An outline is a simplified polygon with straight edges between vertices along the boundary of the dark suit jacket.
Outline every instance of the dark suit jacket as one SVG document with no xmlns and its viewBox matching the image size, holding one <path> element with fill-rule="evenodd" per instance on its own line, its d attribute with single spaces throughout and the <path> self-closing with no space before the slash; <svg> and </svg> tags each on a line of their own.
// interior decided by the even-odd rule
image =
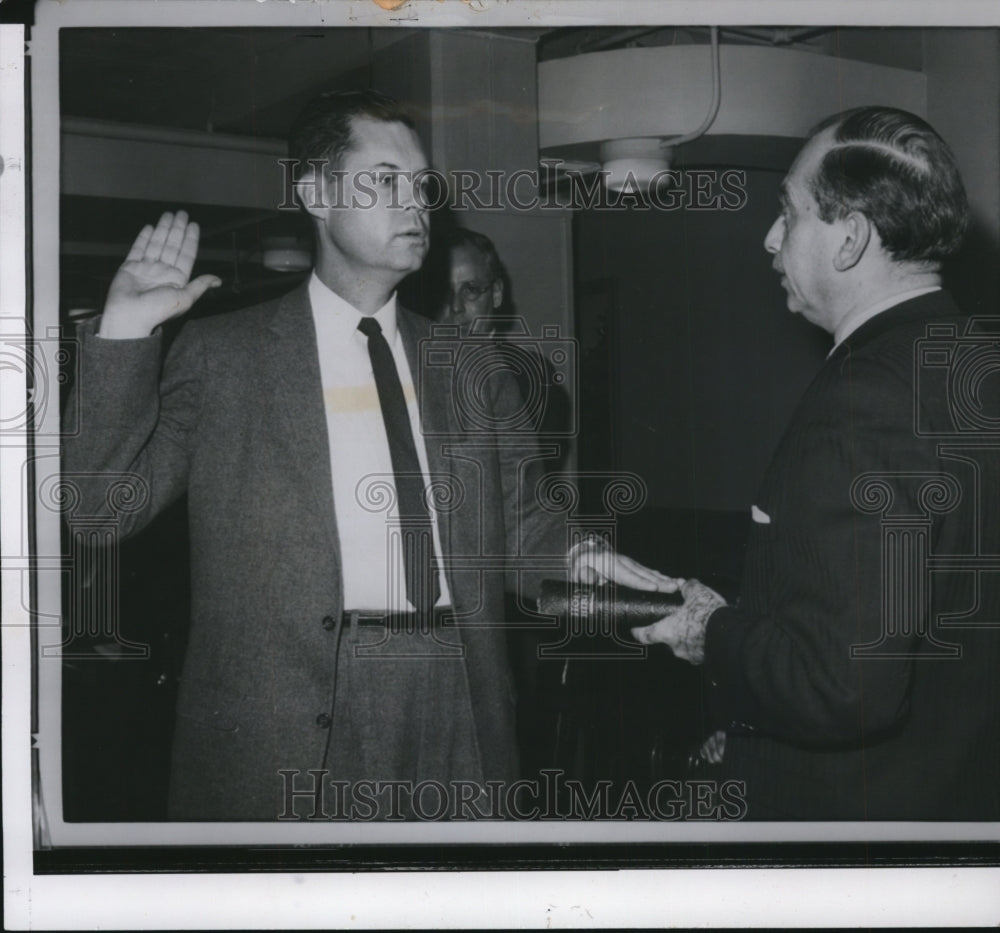
<svg viewBox="0 0 1000 933">
<path fill-rule="evenodd" d="M 192 590 L 191 627 L 179 694 L 171 779 L 170 813 L 173 818 L 272 819 L 282 810 L 281 769 L 305 770 L 322 767 L 328 733 L 316 725 L 317 714 L 332 708 L 332 636 L 321 620 L 343 612 L 339 539 L 333 505 L 327 436 L 316 341 L 305 285 L 282 298 L 251 309 L 186 323 L 161 368 L 160 338 L 115 342 L 84 336 L 78 368 L 83 431 L 65 444 L 65 468 L 83 493 L 81 511 L 106 512 L 107 474 L 134 473 L 148 501 L 120 516 L 125 535 L 141 527 L 186 490 L 189 498 Z M 538 506 L 530 490 L 531 434 L 505 439 L 467 435 L 460 414 L 461 396 L 450 365 L 421 366 L 417 345 L 429 333 L 429 322 L 400 308 L 398 319 L 417 389 L 432 477 L 445 477 L 456 497 L 439 511 L 444 556 L 483 557 L 491 569 L 451 570 L 448 583 L 458 613 L 484 778 L 503 780 L 515 777 L 514 702 L 502 628 L 505 573 L 498 565 L 506 554 L 566 554 L 565 530 Z M 497 380 L 479 405 L 492 405 L 501 419 L 507 406 L 519 407 L 516 388 Z"/>
<path fill-rule="evenodd" d="M 766 474 L 756 504 L 771 520 L 752 525 L 739 604 L 713 613 L 706 633 L 706 668 L 718 721 L 728 728 L 725 764 L 728 777 L 745 782 L 750 819 L 1000 819 L 1000 573 L 975 571 L 973 558 L 1000 554 L 1000 438 L 964 422 L 946 376 L 962 367 L 953 338 L 936 339 L 930 356 L 919 351 L 929 323 L 939 319 L 962 334 L 965 325 L 947 295 L 938 291 L 887 310 L 862 326 L 828 359 L 803 397 Z M 914 572 L 925 560 L 958 555 L 958 561 L 929 573 Z M 993 420 L 1000 416 L 997 397 L 978 399 Z"/>
</svg>

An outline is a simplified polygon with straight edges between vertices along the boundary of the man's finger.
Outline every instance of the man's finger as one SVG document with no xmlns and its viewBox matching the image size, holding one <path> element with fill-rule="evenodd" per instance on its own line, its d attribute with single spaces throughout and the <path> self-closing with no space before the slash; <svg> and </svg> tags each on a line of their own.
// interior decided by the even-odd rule
<svg viewBox="0 0 1000 933">
<path fill-rule="evenodd" d="M 725 740 L 725 731 L 717 731 L 710 736 L 704 743 L 700 751 L 701 757 L 712 764 L 721 764 L 724 758 Z"/>
<path fill-rule="evenodd" d="M 618 555 L 618 559 L 622 565 L 638 575 L 653 580 L 673 584 L 676 580 L 652 568 L 648 567 L 625 555 Z"/>
<path fill-rule="evenodd" d="M 160 218 L 145 248 L 143 258 L 152 261 L 159 261 L 173 222 L 173 213 L 165 212 Z"/>
<path fill-rule="evenodd" d="M 153 232 L 153 225 L 146 224 L 142 229 L 137 236 L 130 249 L 126 257 L 126 262 L 136 262 L 141 261 Z"/>
<path fill-rule="evenodd" d="M 652 626 L 642 626 L 631 629 L 631 635 L 635 641 L 641 644 L 649 644 L 649 630 Z"/>
<path fill-rule="evenodd" d="M 631 630 L 632 637 L 641 644 L 650 645 L 657 643 L 661 640 L 660 635 L 664 623 L 668 617 L 650 624 L 633 628 Z"/>
<path fill-rule="evenodd" d="M 660 589 L 659 582 L 645 575 L 640 574 L 635 571 L 625 567 L 619 566 L 615 571 L 612 577 L 613 582 L 619 585 L 647 591 L 656 591 Z"/>
<path fill-rule="evenodd" d="M 679 586 L 678 581 L 650 568 L 644 566 L 629 558 L 619 556 L 615 572 L 615 582 L 640 589 L 653 590 L 664 592 L 676 592 Z"/>
<path fill-rule="evenodd" d="M 197 254 L 200 236 L 200 228 L 196 222 L 191 222 L 187 226 L 174 264 L 186 279 L 190 276 Z"/>
<path fill-rule="evenodd" d="M 575 560 L 576 579 L 583 583 L 609 581 L 621 585 L 647 591 L 676 592 L 684 580 L 679 578 L 672 578 L 649 568 L 630 558 L 608 549 L 595 549 L 581 552 Z"/>
<path fill-rule="evenodd" d="M 588 564 L 585 563 L 580 565 L 579 569 L 576 575 L 579 582 L 585 584 L 599 584 L 602 578 L 598 571 Z"/>
<path fill-rule="evenodd" d="M 178 211 L 174 218 L 167 235 L 161 255 L 160 260 L 169 265 L 175 265 L 185 237 L 188 224 L 187 214 L 183 211 Z"/>
</svg>

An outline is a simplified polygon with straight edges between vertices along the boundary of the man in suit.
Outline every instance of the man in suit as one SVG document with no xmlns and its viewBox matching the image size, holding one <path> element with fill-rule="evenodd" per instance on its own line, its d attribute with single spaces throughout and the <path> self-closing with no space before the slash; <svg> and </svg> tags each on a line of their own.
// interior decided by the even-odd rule
<svg viewBox="0 0 1000 933">
<path fill-rule="evenodd" d="M 932 128 L 912 114 L 881 107 L 867 107 L 830 117 L 813 133 L 781 185 L 781 212 L 764 240 L 787 295 L 788 308 L 831 333 L 834 347 L 796 410 L 767 471 L 754 506 L 741 594 L 733 606 L 695 580 L 681 585 L 686 602 L 669 617 L 634 633 L 645 644 L 664 643 L 680 658 L 705 666 L 712 707 L 722 730 L 709 745 L 708 757 L 720 758 L 726 776 L 744 782 L 749 819 L 1000 819 L 1000 593 L 996 561 L 1000 551 L 1000 446 L 995 354 L 971 395 L 953 376 L 990 342 L 971 331 L 941 287 L 941 263 L 958 249 L 969 219 L 966 197 L 953 155 Z M 962 405 L 975 413 L 963 421 Z"/>
<path fill-rule="evenodd" d="M 120 530 L 136 531 L 186 490 L 189 499 L 192 593 L 191 627 L 179 692 L 168 809 L 174 819 L 261 819 L 339 816 L 392 819 L 426 813 L 407 791 L 428 780 L 458 795 L 446 801 L 444 815 L 460 814 L 470 787 L 517 777 L 512 691 L 505 657 L 503 603 L 506 581 L 567 566 L 574 579 L 616 578 L 633 586 L 671 587 L 671 581 L 607 550 L 582 545 L 570 549 L 565 530 L 533 495 L 537 458 L 530 436 L 503 435 L 504 414 L 519 405 L 516 386 L 499 378 L 478 396 L 479 433 L 469 434 L 459 409 L 470 401 L 422 318 L 396 305 L 397 283 L 421 265 L 428 247 L 428 214 L 419 187 L 428 165 L 412 124 L 394 101 L 375 92 L 325 94 L 308 105 L 291 129 L 297 193 L 316 231 L 316 265 L 310 281 L 282 298 L 251 309 L 186 323 L 161 366 L 160 324 L 185 312 L 218 278 L 191 278 L 199 229 L 180 211 L 141 232 L 113 282 L 97 331 L 83 334 L 78 377 L 83 430 L 65 445 L 66 472 L 92 514 L 102 510 L 109 483 L 124 477 L 136 492 Z"/>
<path fill-rule="evenodd" d="M 538 352 L 538 346 L 531 340 L 529 324 L 516 315 L 509 276 L 493 241 L 484 233 L 456 226 L 440 238 L 440 251 L 444 260 L 441 277 L 446 279 L 443 298 L 438 313 L 439 323 L 458 326 L 461 332 L 479 338 L 492 336 L 507 343 L 499 344 L 506 366 L 518 383 L 525 410 L 532 413 L 531 423 L 547 443 L 560 443 L 559 455 L 546 459 L 545 468 L 553 473 L 564 468 L 570 446 L 565 439 L 573 422 L 569 396 L 546 355 Z"/>
</svg>

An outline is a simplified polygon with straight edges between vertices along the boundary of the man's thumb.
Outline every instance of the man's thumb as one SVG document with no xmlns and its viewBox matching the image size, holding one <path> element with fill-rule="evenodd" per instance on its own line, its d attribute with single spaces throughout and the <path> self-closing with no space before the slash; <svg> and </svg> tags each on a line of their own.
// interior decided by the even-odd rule
<svg viewBox="0 0 1000 933">
<path fill-rule="evenodd" d="M 217 276 L 211 275 L 202 275 L 188 283 L 184 290 L 184 294 L 189 300 L 189 306 L 192 305 L 210 288 L 221 286 L 222 282 Z"/>
</svg>

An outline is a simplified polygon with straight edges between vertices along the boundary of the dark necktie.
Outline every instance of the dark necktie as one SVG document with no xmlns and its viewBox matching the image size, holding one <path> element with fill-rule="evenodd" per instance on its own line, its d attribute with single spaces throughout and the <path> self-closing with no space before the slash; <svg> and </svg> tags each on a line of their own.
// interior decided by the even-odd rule
<svg viewBox="0 0 1000 933">
<path fill-rule="evenodd" d="M 367 337 L 368 348 L 393 465 L 403 545 L 404 567 L 408 598 L 418 612 L 428 613 L 437 602 L 440 592 L 434 556 L 432 525 L 425 498 L 424 478 L 418 458 L 405 399 L 392 352 L 375 317 L 363 316 L 357 328 Z"/>
</svg>

